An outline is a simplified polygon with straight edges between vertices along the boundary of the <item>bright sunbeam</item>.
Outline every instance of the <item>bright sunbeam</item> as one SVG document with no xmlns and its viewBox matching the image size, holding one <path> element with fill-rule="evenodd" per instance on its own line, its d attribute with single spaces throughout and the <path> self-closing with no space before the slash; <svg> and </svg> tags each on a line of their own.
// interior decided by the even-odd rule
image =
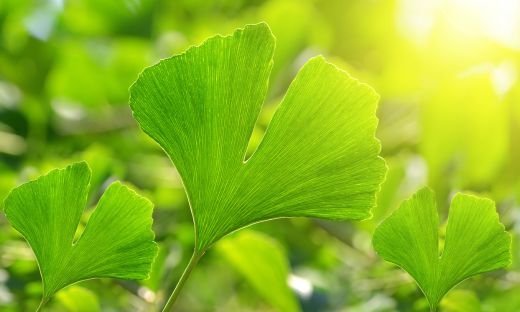
<svg viewBox="0 0 520 312">
<path fill-rule="evenodd" d="M 520 49 L 520 1 L 516 0 L 430 0 L 426 1 L 406 0 L 401 0 L 398 11 L 398 26 L 404 34 L 420 44 L 441 24 L 446 23 L 439 28 L 446 28 L 464 37 L 487 39 L 511 48 Z"/>
</svg>

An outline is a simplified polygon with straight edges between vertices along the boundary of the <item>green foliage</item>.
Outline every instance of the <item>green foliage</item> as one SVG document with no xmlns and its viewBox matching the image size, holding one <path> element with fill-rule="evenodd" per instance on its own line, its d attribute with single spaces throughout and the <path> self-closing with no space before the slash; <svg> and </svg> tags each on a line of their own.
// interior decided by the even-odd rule
<svg viewBox="0 0 520 312">
<path fill-rule="evenodd" d="M 447 294 L 440 303 L 440 307 L 442 312 L 482 312 L 482 310 L 477 296 L 471 291 L 460 289 L 455 289 Z"/>
<path fill-rule="evenodd" d="M 173 161 L 182 177 L 191 206 L 197 236 L 196 249 L 200 254 L 220 238 L 233 231 L 259 221 L 283 217 L 314 217 L 342 220 L 368 218 L 375 203 L 375 194 L 384 177 L 385 163 L 378 155 L 380 146 L 374 135 L 377 124 L 375 112 L 378 97 L 370 87 L 357 81 L 320 57 L 311 59 L 298 73 L 277 110 L 258 148 L 249 159 L 244 159 L 248 143 L 267 91 L 269 74 L 273 63 L 274 38 L 266 24 L 248 25 L 227 37 L 217 36 L 209 39 L 200 46 L 191 48 L 183 54 L 167 59 L 145 70 L 131 89 L 130 103 L 135 117 L 144 131 L 160 144 Z"/>
<path fill-rule="evenodd" d="M 508 130 L 510 117 L 507 113 L 507 106 L 493 88 L 493 82 L 489 73 L 481 73 L 442 82 L 444 92 L 433 95 L 427 100 L 422 111 L 423 138 L 420 143 L 420 149 L 431 170 L 429 179 L 432 184 L 445 188 L 447 179 L 452 180 L 454 185 L 463 188 L 484 185 L 495 178 L 506 159 L 507 144 L 510 140 Z M 469 90 L 479 90 L 478 94 Z M 440 122 L 443 126 L 439 127 Z"/>
<path fill-rule="evenodd" d="M 88 166 L 84 161 L 70 165 L 64 169 L 54 170 L 44 176 L 15 188 L 5 200 L 5 213 L 12 226 L 23 235 L 30 245 L 37 259 L 43 282 L 43 302 L 47 301 L 52 295 L 65 286 L 87 279 L 105 277 L 127 279 L 146 279 L 157 250 L 151 226 L 152 203 L 120 183 L 116 182 L 109 186 L 97 205 L 80 237 L 74 240 L 78 225 L 86 204 L 91 174 Z"/>
<path fill-rule="evenodd" d="M 222 240 L 216 245 L 217 250 L 220 251 L 220 255 L 229 261 L 255 289 L 261 295 L 269 302 L 280 311 L 289 312 L 300 311 L 299 305 L 293 293 L 288 285 L 288 281 L 290 269 L 285 252 L 280 244 L 267 236 L 253 231 L 243 231 Z"/>
<path fill-rule="evenodd" d="M 374 248 L 383 259 L 396 264 L 409 273 L 415 280 L 427 298 L 432 310 L 436 310 L 441 299 L 450 289 L 462 281 L 477 274 L 487 272 L 505 267 L 511 263 L 511 236 L 504 231 L 504 227 L 499 221 L 494 204 L 491 200 L 458 193 L 453 199 L 450 210 L 446 231 L 446 237 L 443 250 L 439 257 L 439 219 L 433 192 L 425 187 L 409 199 L 403 202 L 400 207 L 377 228 L 374 234 L 373 243 Z"/>
<path fill-rule="evenodd" d="M 98 300 L 94 293 L 82 287 L 74 285 L 64 289 L 56 294 L 56 298 L 59 303 L 66 308 L 67 311 L 72 312 L 97 312 L 101 311 Z M 76 304 L 81 301 L 80 305 Z"/>
<path fill-rule="evenodd" d="M 125 104 L 128 96 L 128 87 L 141 68 L 146 65 L 149 52 L 146 43 L 138 40 L 131 40 L 130 39 L 114 41 L 110 47 L 99 43 L 89 43 L 95 47 L 93 52 L 86 48 L 87 42 L 63 42 L 64 49 L 60 51 L 59 59 L 49 74 L 46 86 L 47 94 L 63 105 L 77 106 L 80 102 L 84 107 L 92 109 L 98 108 L 98 113 L 106 102 L 118 105 Z M 99 54 L 104 54 L 106 59 L 100 59 Z M 85 86 L 78 89 L 78 85 Z"/>
<path fill-rule="evenodd" d="M 330 62 L 373 87 L 381 97 L 377 113 L 379 121 L 376 137 L 381 140 L 382 153 L 389 168 L 370 220 L 362 222 L 333 222 L 296 218 L 264 222 L 252 226 L 256 231 L 268 234 L 285 247 L 292 271 L 312 285 L 312 293 L 298 298 L 303 311 L 424 312 L 429 304 L 402 270 L 373 255 L 371 240 L 375 228 L 398 204 L 426 184 L 435 189 L 441 223 L 440 241 L 443 246 L 449 198 L 458 190 L 475 190 L 494 199 L 502 222 L 512 235 L 513 264 L 505 270 L 468 279 L 442 297 L 439 311 L 457 311 L 520 312 L 520 284 L 517 277 L 520 267 L 519 211 L 520 203 L 520 49 L 518 0 L 483 1 L 343 0 L 159 0 L 115 1 L 97 0 L 63 1 L 0 0 L 0 207 L 9 190 L 46 172 L 85 159 L 92 170 L 87 207 L 95 205 L 107 185 L 117 177 L 136 187 L 155 204 L 153 228 L 161 251 L 146 282 L 93 279 L 79 284 L 97 298 L 100 311 L 148 311 L 155 300 L 157 306 L 178 280 L 195 241 L 190 206 L 182 181 L 161 147 L 139 129 L 128 106 L 129 87 L 142 69 L 183 51 L 215 34 L 229 34 L 242 25 L 266 21 L 277 40 L 267 94 L 248 143 L 245 159 L 253 155 L 296 73 L 313 55 L 324 54 Z M 265 311 L 271 301 L 244 275 L 235 273 L 236 267 L 214 250 L 197 266 L 175 308 L 180 311 Z M 26 241 L 0 212 L 0 312 L 34 311 L 41 299 L 42 287 L 38 265 Z M 73 285 L 59 291 L 46 306 L 49 311 L 61 312 L 93 309 Z M 79 236 L 93 210 L 87 208 L 75 233 Z"/>
</svg>

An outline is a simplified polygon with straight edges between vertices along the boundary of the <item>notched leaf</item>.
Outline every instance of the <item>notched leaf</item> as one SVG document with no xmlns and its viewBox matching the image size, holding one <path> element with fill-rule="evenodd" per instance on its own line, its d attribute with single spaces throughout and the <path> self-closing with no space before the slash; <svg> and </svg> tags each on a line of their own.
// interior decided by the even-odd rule
<svg viewBox="0 0 520 312">
<path fill-rule="evenodd" d="M 54 170 L 36 180 L 24 184 L 12 190 L 5 200 L 5 213 L 11 225 L 25 237 L 35 254 L 41 272 L 43 284 L 43 297 L 45 301 L 61 288 L 79 281 L 94 278 L 144 279 L 148 277 L 152 262 L 157 252 L 157 248 L 151 228 L 153 203 L 118 182 L 111 184 L 104 193 L 79 239 L 74 243 L 74 236 L 86 204 L 91 174 L 89 167 L 85 162 L 79 162 L 62 169 Z"/>
<path fill-rule="evenodd" d="M 488 199 L 459 193 L 453 198 L 448 219 L 443 253 L 439 256 L 438 239 L 439 219 L 433 192 L 429 188 L 424 188 L 407 200 L 389 217 L 381 223 L 374 233 L 373 244 L 375 249 L 382 258 L 399 266 L 409 273 L 415 280 L 427 298 L 431 308 L 435 311 L 443 296 L 453 287 L 462 281 L 477 274 L 487 272 L 508 266 L 511 262 L 511 236 L 505 230 L 503 225 L 499 221 L 494 202 Z"/>
<path fill-rule="evenodd" d="M 320 57 L 309 60 L 294 79 L 276 112 L 258 148 L 249 159 L 245 160 L 247 146 L 267 92 L 269 75 L 273 64 L 274 38 L 266 23 L 261 23 L 236 30 L 232 35 L 212 37 L 199 46 L 190 48 L 184 53 L 164 60 L 145 70 L 131 88 L 130 106 L 141 128 L 163 148 L 176 166 L 183 180 L 191 206 L 197 236 L 196 251 L 202 252 L 224 235 L 255 222 L 282 217 L 314 217 L 342 220 L 368 218 L 375 203 L 375 197 L 386 171 L 383 159 L 379 157 L 380 145 L 374 136 L 377 123 L 375 113 L 378 97 L 370 87 L 357 81 Z"/>
</svg>

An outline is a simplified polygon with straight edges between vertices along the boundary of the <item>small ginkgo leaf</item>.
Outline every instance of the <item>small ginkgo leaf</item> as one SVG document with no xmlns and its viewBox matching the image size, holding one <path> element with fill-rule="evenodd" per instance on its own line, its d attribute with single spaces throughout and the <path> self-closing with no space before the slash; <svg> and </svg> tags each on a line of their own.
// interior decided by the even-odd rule
<svg viewBox="0 0 520 312">
<path fill-rule="evenodd" d="M 385 167 L 383 159 L 379 157 L 380 145 L 374 136 L 377 123 L 375 113 L 378 97 L 371 87 L 359 82 L 319 56 L 308 61 L 296 76 L 274 116 L 259 147 L 249 159 L 245 159 L 247 146 L 267 91 L 269 74 L 273 64 L 274 38 L 265 22 L 236 30 L 233 35 L 212 37 L 199 46 L 190 48 L 184 53 L 162 61 L 144 71 L 131 88 L 130 106 L 141 128 L 163 148 L 176 166 L 183 180 L 191 206 L 197 236 L 196 249 L 199 254 L 224 235 L 255 222 L 282 217 L 314 217 L 343 220 L 368 218 L 375 203 L 375 195 L 384 177 Z"/>
<path fill-rule="evenodd" d="M 24 236 L 34 252 L 41 272 L 43 284 L 43 302 L 47 301 L 54 293 L 66 286 L 82 280 L 105 277 L 127 279 L 144 279 L 148 276 L 157 248 L 151 228 L 152 222 L 151 215 L 153 207 L 152 203 L 120 183 L 116 182 L 109 186 L 101 198 L 80 237 L 74 242 L 74 237 L 86 204 L 91 173 L 86 162 L 79 162 L 62 169 L 54 170 L 44 176 L 13 189 L 5 200 L 5 213 L 12 226 Z"/>
<path fill-rule="evenodd" d="M 439 219 L 433 192 L 428 188 L 424 188 L 416 193 L 413 197 L 403 202 L 395 212 L 379 225 L 374 234 L 373 245 L 378 254 L 385 260 L 396 264 L 406 271 L 413 277 L 428 300 L 431 309 L 435 311 L 442 297 L 453 287 L 462 281 L 474 275 L 502 268 L 510 264 L 511 260 L 511 235 L 504 230 L 504 226 L 500 223 L 493 201 L 483 198 L 457 193 L 452 201 L 447 224 L 444 248 L 440 256 L 439 251 Z"/>
</svg>

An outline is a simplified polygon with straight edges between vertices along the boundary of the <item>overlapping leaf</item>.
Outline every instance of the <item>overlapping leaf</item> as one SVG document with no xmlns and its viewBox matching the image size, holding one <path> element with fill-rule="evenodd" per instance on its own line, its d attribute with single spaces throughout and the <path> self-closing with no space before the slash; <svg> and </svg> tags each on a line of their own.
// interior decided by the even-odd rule
<svg viewBox="0 0 520 312">
<path fill-rule="evenodd" d="M 427 187 L 418 192 L 411 198 L 403 202 L 400 207 L 377 228 L 374 234 L 373 243 L 375 249 L 382 258 L 398 265 L 409 273 L 415 280 L 429 301 L 432 310 L 436 309 L 441 299 L 452 287 L 471 276 L 505 267 L 511 262 L 511 255 L 510 250 L 511 238 L 499 221 L 494 204 L 491 200 L 470 195 L 458 194 L 453 198 L 448 219 L 444 249 L 439 257 L 439 220 L 433 192 Z"/>
<path fill-rule="evenodd" d="M 288 284 L 290 269 L 285 250 L 278 243 L 262 233 L 250 231 L 244 231 L 231 237 L 227 237 L 219 242 L 216 247 L 221 253 L 222 257 L 228 260 L 231 265 L 237 269 L 259 294 L 280 311 L 287 312 L 296 312 L 301 310 L 294 294 Z"/>
<path fill-rule="evenodd" d="M 68 285 L 85 279 L 106 277 L 128 279 L 143 279 L 148 276 L 153 259 L 157 251 L 157 247 L 153 240 L 154 235 L 151 229 L 152 220 L 151 216 L 153 205 L 147 200 L 118 182 L 112 184 L 105 192 L 91 216 L 81 236 L 74 242 L 74 236 L 87 201 L 91 173 L 86 162 L 71 164 L 64 169 L 54 170 L 36 180 L 22 185 L 14 189 L 5 200 L 5 213 L 12 226 L 22 234 L 29 243 L 36 256 L 43 280 L 43 301 L 48 300 L 55 292 Z"/>
<path fill-rule="evenodd" d="M 280 217 L 316 217 L 332 219 L 362 219 L 370 216 L 370 209 L 375 205 L 375 194 L 385 174 L 384 161 L 378 157 L 380 146 L 374 135 L 377 124 L 375 113 L 378 96 L 370 87 L 357 81 L 319 56 L 308 61 L 296 76 L 274 116 L 259 147 L 248 160 L 244 156 L 256 120 L 267 92 L 268 80 L 273 61 L 274 39 L 267 25 L 263 24 L 245 26 L 227 37 L 217 36 L 209 39 L 200 46 L 191 48 L 184 53 L 165 60 L 145 70 L 131 89 L 131 106 L 135 117 L 144 131 L 160 144 L 173 161 L 182 177 L 190 202 L 197 235 L 197 250 L 201 252 L 227 233 L 255 222 Z"/>
</svg>

